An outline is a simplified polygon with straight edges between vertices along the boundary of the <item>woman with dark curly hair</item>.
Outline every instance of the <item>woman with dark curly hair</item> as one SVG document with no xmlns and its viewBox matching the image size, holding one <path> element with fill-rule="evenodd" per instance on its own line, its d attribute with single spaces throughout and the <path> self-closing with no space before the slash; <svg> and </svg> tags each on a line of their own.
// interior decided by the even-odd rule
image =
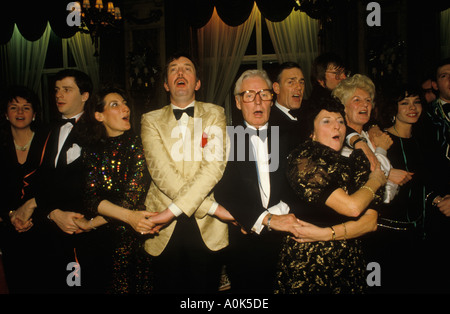
<svg viewBox="0 0 450 314">
<path fill-rule="evenodd" d="M 309 113 L 309 128 L 312 138 L 299 146 L 288 156 L 287 176 L 290 184 L 296 193 L 300 202 L 304 204 L 298 212 L 292 212 L 299 218 L 321 228 L 323 236 L 311 242 L 302 241 L 294 241 L 290 236 L 286 237 L 280 255 L 276 293 L 362 293 L 366 288 L 365 273 L 366 266 L 359 237 L 376 229 L 377 212 L 371 208 L 382 199 L 379 190 L 386 182 L 385 176 L 379 167 L 371 173 L 369 162 L 362 151 L 357 150 L 349 157 L 342 156 L 340 152 L 342 148 L 346 132 L 344 108 L 336 99 L 322 97 Z M 313 226 L 302 222 L 307 227 Z"/>
<path fill-rule="evenodd" d="M 402 293 L 431 291 L 435 286 L 425 285 L 418 279 L 427 272 L 423 257 L 429 255 L 423 253 L 422 247 L 430 248 L 434 240 L 424 246 L 424 241 L 436 232 L 436 228 L 431 228 L 429 222 L 434 220 L 434 216 L 438 215 L 443 216 L 435 205 L 449 193 L 448 186 L 448 172 L 440 161 L 437 143 L 433 143 L 432 137 L 427 136 L 426 124 L 423 124 L 423 107 L 425 103 L 418 86 L 407 84 L 385 94 L 385 100 L 382 106 L 381 115 L 381 123 L 394 142 L 387 152 L 387 156 L 394 168 L 412 173 L 412 179 L 400 186 L 398 193 L 389 204 L 382 204 L 379 209 L 378 231 L 371 235 L 371 252 L 375 261 L 382 265 L 383 275 L 383 284 L 378 289 L 382 292 L 398 292 Z M 433 261 L 434 268 L 439 261 Z"/>
</svg>

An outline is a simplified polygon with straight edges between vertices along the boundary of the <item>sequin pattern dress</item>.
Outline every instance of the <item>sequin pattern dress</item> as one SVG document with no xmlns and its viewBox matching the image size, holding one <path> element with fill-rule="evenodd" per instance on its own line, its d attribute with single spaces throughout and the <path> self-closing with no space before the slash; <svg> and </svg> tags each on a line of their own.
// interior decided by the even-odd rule
<svg viewBox="0 0 450 314">
<path fill-rule="evenodd" d="M 141 210 L 145 209 L 144 202 L 149 185 L 150 179 L 140 138 L 130 132 L 125 132 L 122 136 L 109 138 L 98 145 L 85 151 L 84 158 L 87 170 L 86 193 L 85 203 L 87 210 L 87 216 L 94 217 L 98 215 L 98 205 L 103 200 L 107 200 L 115 204 L 128 209 Z M 110 286 L 107 292 L 116 294 L 121 293 L 147 293 L 151 292 L 150 256 L 143 251 L 143 241 L 132 227 L 114 219 L 103 217 L 109 222 L 99 228 L 104 228 L 103 241 L 113 241 L 112 252 L 112 278 Z"/>
<path fill-rule="evenodd" d="M 365 263 L 361 244 L 359 239 L 355 239 L 306 243 L 298 243 L 286 235 L 282 247 L 278 267 L 275 293 L 281 294 L 342 293 L 362 293 L 365 289 Z M 350 157 L 344 157 L 332 149 L 317 142 L 309 140 L 297 147 L 288 157 L 287 175 L 290 184 L 299 198 L 299 201 L 305 203 L 298 212 L 293 212 L 298 218 L 321 227 L 327 227 L 351 220 L 351 218 L 339 214 L 324 204 L 326 199 L 339 187 L 351 194 L 367 181 L 370 173 L 370 166 L 368 161 L 361 150 L 355 150 Z M 383 192 L 379 191 L 376 196 L 376 203 L 381 201 Z"/>
</svg>

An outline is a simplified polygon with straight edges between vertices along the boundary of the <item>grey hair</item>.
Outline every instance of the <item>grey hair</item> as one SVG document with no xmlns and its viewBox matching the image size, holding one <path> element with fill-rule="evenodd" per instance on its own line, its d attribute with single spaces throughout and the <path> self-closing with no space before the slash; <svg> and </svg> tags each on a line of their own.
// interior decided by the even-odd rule
<svg viewBox="0 0 450 314">
<path fill-rule="evenodd" d="M 251 69 L 243 72 L 236 82 L 235 84 L 234 95 L 237 95 L 243 91 L 239 90 L 241 89 L 242 83 L 245 79 L 253 77 L 260 77 L 265 80 L 271 90 L 272 88 L 272 82 L 268 76 L 267 72 L 265 70 Z"/>
<path fill-rule="evenodd" d="M 357 88 L 361 89 L 367 92 L 371 96 L 373 106 L 375 105 L 374 101 L 375 93 L 375 86 L 372 80 L 367 76 L 359 74 L 356 74 L 352 76 L 341 81 L 333 91 L 332 95 L 336 97 L 340 100 L 343 105 L 345 105 Z"/>
</svg>

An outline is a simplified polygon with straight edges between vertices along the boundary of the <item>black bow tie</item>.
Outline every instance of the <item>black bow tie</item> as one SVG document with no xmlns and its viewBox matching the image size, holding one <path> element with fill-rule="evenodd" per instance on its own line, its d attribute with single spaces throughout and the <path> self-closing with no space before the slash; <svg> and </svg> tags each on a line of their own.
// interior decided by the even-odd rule
<svg viewBox="0 0 450 314">
<path fill-rule="evenodd" d="M 178 119 L 179 121 L 184 111 L 188 116 L 193 117 L 194 113 L 194 106 L 193 108 L 192 106 L 185 109 L 173 109 L 173 112 L 177 121 Z"/>
<path fill-rule="evenodd" d="M 294 117 L 298 117 L 300 109 L 292 109 L 287 112 Z"/>
<path fill-rule="evenodd" d="M 71 118 L 69 119 L 61 119 L 60 123 L 61 125 L 61 126 L 66 124 L 67 123 L 72 123 L 74 126 L 76 122 L 76 119 L 75 118 Z"/>
<path fill-rule="evenodd" d="M 250 133 L 250 135 L 255 135 L 260 138 L 260 139 L 264 141 L 267 138 L 268 134 L 268 129 L 264 129 L 260 130 L 261 129 L 255 129 L 257 130 L 252 131 L 256 133 Z"/>
</svg>

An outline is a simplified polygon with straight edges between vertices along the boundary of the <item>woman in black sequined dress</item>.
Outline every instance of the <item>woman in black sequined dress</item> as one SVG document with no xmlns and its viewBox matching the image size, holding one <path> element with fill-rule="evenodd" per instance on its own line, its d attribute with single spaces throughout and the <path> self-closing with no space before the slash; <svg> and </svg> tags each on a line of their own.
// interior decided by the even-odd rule
<svg viewBox="0 0 450 314">
<path fill-rule="evenodd" d="M 100 95 L 101 100 L 91 114 L 100 122 L 98 130 L 95 134 L 101 136 L 82 153 L 86 167 L 85 203 L 86 207 L 85 219 L 79 220 L 78 224 L 82 229 L 97 232 L 99 243 L 92 245 L 92 256 L 100 259 L 104 264 L 99 266 L 97 277 L 107 283 L 106 293 L 151 293 L 150 259 L 143 249 L 143 239 L 141 234 L 151 226 L 147 219 L 152 215 L 145 210 L 144 202 L 150 181 L 140 137 L 130 132 L 130 111 L 124 99 L 124 93 L 118 89 L 104 90 Z"/>
<path fill-rule="evenodd" d="M 323 229 L 323 237 L 312 242 L 294 241 L 289 235 L 285 238 L 280 255 L 276 293 L 296 294 L 321 293 L 362 293 L 366 287 L 365 274 L 366 267 L 359 237 L 364 234 L 376 230 L 377 211 L 371 209 L 373 204 L 382 200 L 382 191 L 378 189 L 387 182 L 384 173 L 378 168 L 371 173 L 369 163 L 362 151 L 356 150 L 349 158 L 340 154 L 345 135 L 345 124 L 343 106 L 334 99 L 322 99 L 310 113 L 310 120 L 311 139 L 298 146 L 288 157 L 287 177 L 303 206 L 299 206 L 300 210 L 292 212 L 298 217 Z"/>
</svg>

